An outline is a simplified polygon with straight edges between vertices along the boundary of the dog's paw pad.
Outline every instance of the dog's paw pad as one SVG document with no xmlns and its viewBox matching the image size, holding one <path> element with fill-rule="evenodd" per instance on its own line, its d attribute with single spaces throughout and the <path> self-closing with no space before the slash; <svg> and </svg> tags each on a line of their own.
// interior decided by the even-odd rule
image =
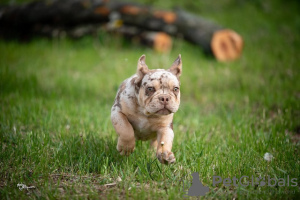
<svg viewBox="0 0 300 200">
<path fill-rule="evenodd" d="M 120 152 L 119 150 L 120 154 L 120 155 L 125 156 L 123 155 L 128 156 L 132 153 L 133 153 L 134 149 L 135 148 L 131 149 L 122 149 Z"/>
<path fill-rule="evenodd" d="M 123 155 L 128 156 L 132 153 L 133 153 L 133 152 L 135 148 L 134 146 L 132 147 L 127 147 L 129 146 L 124 147 L 124 146 L 117 145 L 117 149 L 120 154 L 120 155 L 125 156 Z"/>
<path fill-rule="evenodd" d="M 135 140 L 125 141 L 120 138 L 118 139 L 117 150 L 121 153 L 119 154 L 128 156 L 134 151 L 135 147 Z"/>
<path fill-rule="evenodd" d="M 173 153 L 171 152 L 165 152 L 161 153 L 158 153 L 157 156 L 159 161 L 163 164 L 171 164 L 175 163 L 176 159 Z"/>
</svg>

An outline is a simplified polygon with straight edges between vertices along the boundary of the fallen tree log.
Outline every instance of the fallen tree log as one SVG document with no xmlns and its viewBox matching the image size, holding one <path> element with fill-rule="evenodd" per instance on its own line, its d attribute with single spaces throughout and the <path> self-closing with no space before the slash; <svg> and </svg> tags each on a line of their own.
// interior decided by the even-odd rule
<svg viewBox="0 0 300 200">
<path fill-rule="evenodd" d="M 152 47 L 152 48 L 158 52 L 168 52 L 171 50 L 172 46 L 172 38 L 167 34 L 163 32 L 158 32 L 144 31 L 136 27 L 124 26 L 123 24 L 123 26 L 119 28 L 112 31 L 122 35 L 131 40 L 134 42 L 148 46 Z"/>
<path fill-rule="evenodd" d="M 100 24 L 83 24 L 85 25 L 80 25 L 73 28 L 66 29 L 62 27 L 52 27 L 48 25 L 40 26 L 38 30 L 35 31 L 35 35 L 48 37 L 51 38 L 60 38 L 69 37 L 75 39 L 81 38 L 86 35 L 96 35 L 100 32 L 106 31 L 113 34 L 117 36 L 122 36 L 134 43 L 139 44 L 153 48 L 157 52 L 165 53 L 169 52 L 172 48 L 172 40 L 171 36 L 163 32 L 146 31 L 138 28 L 124 25 L 120 26 L 122 27 L 112 29 L 107 27 Z"/>
<path fill-rule="evenodd" d="M 127 24 L 143 28 L 148 30 L 163 31 L 171 35 L 177 36 L 180 35 L 190 42 L 199 46 L 207 53 L 212 53 L 219 61 L 225 61 L 234 60 L 240 57 L 241 53 L 242 53 L 243 43 L 241 36 L 232 30 L 224 28 L 206 19 L 189 13 L 181 9 L 176 9 L 173 11 L 166 11 L 158 10 L 141 5 L 111 1 L 108 6 L 108 9 L 115 12 L 119 12 L 124 23 Z"/>
<path fill-rule="evenodd" d="M 60 27 L 66 29 L 87 23 L 108 23 L 112 14 L 118 14 L 123 25 L 125 26 L 136 27 L 144 31 L 152 31 L 163 32 L 175 36 L 181 36 L 187 40 L 201 47 L 207 53 L 212 53 L 218 60 L 223 61 L 233 60 L 237 58 L 241 55 L 243 44 L 243 40 L 237 33 L 232 30 L 224 28 L 203 18 L 189 13 L 180 9 L 176 9 L 173 11 L 166 11 L 154 9 L 150 7 L 133 3 L 117 1 L 101 0 L 48 0 L 35 2 L 19 6 L 8 6 L 0 8 L 0 32 L 7 35 L 11 36 L 15 35 L 20 36 L 29 35 L 38 31 L 46 25 Z"/>
<path fill-rule="evenodd" d="M 152 47 L 155 50 L 159 52 L 169 52 L 172 47 L 172 39 L 168 34 L 161 32 L 148 31 L 137 27 L 123 25 L 119 27 L 107 28 L 109 26 L 101 26 L 101 22 L 110 25 L 115 22 L 111 19 L 111 13 L 107 7 L 108 5 L 106 0 L 93 0 L 89 1 L 83 0 L 67 0 L 63 1 L 55 0 L 53 1 L 40 1 L 34 2 L 20 6 L 9 6 L 0 8 L 0 35 L 6 38 L 16 38 L 26 39 L 36 35 L 50 37 L 61 37 L 68 36 L 72 38 L 79 38 L 88 34 L 95 34 L 100 28 L 123 36 L 137 43 Z M 112 19 L 116 21 L 120 19 Z"/>
<path fill-rule="evenodd" d="M 21 5 L 5 6 L 0 7 L 0 32 L 3 37 L 9 37 L 25 38 L 40 32 L 48 32 L 48 30 L 44 30 L 42 29 L 52 28 L 61 30 L 63 29 L 67 30 L 74 29 L 74 27 L 86 24 L 98 23 L 106 23 L 108 20 L 108 13 L 104 12 L 105 11 L 99 12 L 102 6 L 106 5 L 105 0 L 66 0 L 62 1 L 58 0 L 48 0 L 46 1 L 37 1 L 30 3 Z"/>
</svg>

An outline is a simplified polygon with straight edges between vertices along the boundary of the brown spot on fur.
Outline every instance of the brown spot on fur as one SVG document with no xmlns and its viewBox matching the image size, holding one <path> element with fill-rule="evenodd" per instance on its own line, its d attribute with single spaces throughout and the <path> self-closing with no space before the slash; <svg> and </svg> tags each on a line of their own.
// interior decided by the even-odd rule
<svg viewBox="0 0 300 200">
<path fill-rule="evenodd" d="M 135 97 L 133 96 L 128 95 L 128 98 L 131 99 L 135 99 Z"/>
<path fill-rule="evenodd" d="M 138 94 L 139 92 L 139 87 L 135 86 L 135 93 Z"/>
<path fill-rule="evenodd" d="M 120 103 L 120 94 L 119 92 L 116 98 L 114 103 L 114 107 L 120 107 L 118 108 L 122 109 L 122 107 Z"/>
<path fill-rule="evenodd" d="M 122 109 L 122 107 L 120 103 L 120 97 L 121 93 L 125 90 L 126 84 L 126 82 L 124 82 L 120 85 L 119 90 L 115 99 L 114 106 L 115 107 L 120 107 L 118 108 Z"/>
<path fill-rule="evenodd" d="M 124 82 L 123 82 L 120 87 L 120 92 L 123 92 L 126 87 L 126 83 Z"/>
<path fill-rule="evenodd" d="M 130 80 L 131 85 L 135 87 L 135 92 L 138 93 L 139 93 L 140 85 L 141 87 L 142 80 L 140 80 L 137 84 L 136 81 L 137 78 L 135 77 L 136 78 L 132 78 L 131 82 Z"/>
<path fill-rule="evenodd" d="M 130 82 L 132 86 L 136 83 L 135 82 L 136 78 L 132 78 Z"/>
<path fill-rule="evenodd" d="M 170 123 L 170 127 L 173 131 L 173 122 Z"/>
</svg>

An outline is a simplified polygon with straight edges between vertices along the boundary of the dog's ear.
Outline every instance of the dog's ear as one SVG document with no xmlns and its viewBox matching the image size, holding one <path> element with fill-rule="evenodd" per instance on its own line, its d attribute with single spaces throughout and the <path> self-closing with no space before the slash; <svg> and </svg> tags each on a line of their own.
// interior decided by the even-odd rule
<svg viewBox="0 0 300 200">
<path fill-rule="evenodd" d="M 146 73 L 147 74 L 149 71 L 147 64 L 146 66 L 145 60 L 146 56 L 144 55 L 143 55 L 139 58 L 138 62 L 137 69 L 136 75 L 137 73 L 137 77 L 135 81 L 136 84 L 139 84 L 142 80 Z"/>
<path fill-rule="evenodd" d="M 179 55 L 172 65 L 169 69 L 168 71 L 169 71 L 173 74 L 179 79 L 180 75 L 181 77 L 182 71 L 182 65 L 181 54 L 179 54 Z"/>
</svg>

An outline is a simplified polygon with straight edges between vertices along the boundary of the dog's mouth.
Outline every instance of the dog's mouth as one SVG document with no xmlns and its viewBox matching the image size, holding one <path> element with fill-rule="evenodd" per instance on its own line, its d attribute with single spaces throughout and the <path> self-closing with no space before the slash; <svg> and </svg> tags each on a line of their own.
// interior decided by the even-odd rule
<svg viewBox="0 0 300 200">
<path fill-rule="evenodd" d="M 161 109 L 156 112 L 156 114 L 163 115 L 167 115 L 173 112 L 170 111 L 170 110 L 165 107 Z"/>
<path fill-rule="evenodd" d="M 146 107 L 145 111 L 144 112 L 145 115 L 155 117 L 164 115 L 168 115 L 176 112 L 177 111 L 176 107 L 172 107 L 171 105 L 160 105 L 159 107 L 155 107 L 155 105 L 150 106 Z"/>
</svg>

